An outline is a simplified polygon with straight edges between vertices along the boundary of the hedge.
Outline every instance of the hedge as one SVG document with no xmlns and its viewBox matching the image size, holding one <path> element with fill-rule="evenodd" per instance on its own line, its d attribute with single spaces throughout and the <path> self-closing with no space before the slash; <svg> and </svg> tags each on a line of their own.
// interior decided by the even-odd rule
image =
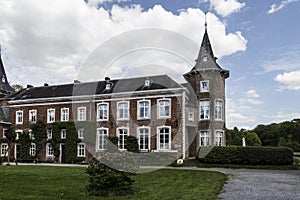
<svg viewBox="0 0 300 200">
<path fill-rule="evenodd" d="M 224 147 L 216 146 L 203 158 L 201 158 L 201 154 L 199 154 L 200 150 L 204 151 L 206 147 L 200 148 L 198 153 L 197 157 L 200 161 L 205 163 L 226 164 L 236 164 L 259 165 L 288 165 L 293 163 L 293 150 L 289 148 L 285 147 L 248 147 L 228 146 Z"/>
</svg>

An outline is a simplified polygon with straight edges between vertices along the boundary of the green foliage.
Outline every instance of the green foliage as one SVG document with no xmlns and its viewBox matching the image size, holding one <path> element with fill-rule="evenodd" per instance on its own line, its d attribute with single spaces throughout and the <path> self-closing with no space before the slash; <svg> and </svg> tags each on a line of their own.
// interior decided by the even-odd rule
<svg viewBox="0 0 300 200">
<path fill-rule="evenodd" d="M 113 145 L 118 146 L 118 137 L 114 136 L 109 136 L 108 138 L 112 143 Z"/>
<path fill-rule="evenodd" d="M 30 127 L 34 136 L 35 140 L 34 141 L 36 145 L 36 157 L 39 158 L 39 155 L 41 151 L 45 148 L 47 134 L 46 136 L 46 126 L 43 121 L 38 121 L 34 124 L 31 124 Z"/>
<path fill-rule="evenodd" d="M 139 152 L 138 139 L 136 137 L 132 136 L 128 136 L 126 139 L 125 143 L 127 151 L 137 153 Z"/>
<path fill-rule="evenodd" d="M 15 84 L 11 85 L 13 89 L 17 92 L 23 90 L 24 88 L 22 85 L 18 84 Z"/>
<path fill-rule="evenodd" d="M 54 154 L 57 162 L 60 154 L 59 147 L 60 149 L 60 143 L 65 143 L 66 158 L 66 162 L 69 163 L 76 163 L 77 157 L 77 143 L 79 142 L 78 137 L 77 129 L 76 128 L 74 122 L 56 122 L 52 124 L 52 134 L 53 132 L 51 143 L 54 148 Z M 64 139 L 61 138 L 61 132 L 62 128 L 66 130 L 66 138 Z"/>
<path fill-rule="evenodd" d="M 20 151 L 20 156 L 19 154 L 20 161 L 27 161 L 31 160 L 32 162 L 33 158 L 30 154 L 29 154 L 31 142 L 29 135 L 27 133 L 23 133 L 19 135 L 19 139 Z"/>
<path fill-rule="evenodd" d="M 293 150 L 289 148 L 283 147 L 243 147 L 231 146 L 223 147 L 215 146 L 212 150 L 207 156 L 203 158 L 199 158 L 199 156 L 197 156 L 200 161 L 206 163 L 230 164 L 234 164 L 267 165 L 287 165 L 293 163 Z M 199 151 L 201 151 L 201 147 L 200 149 Z"/>
<path fill-rule="evenodd" d="M 247 131 L 245 137 L 247 147 L 248 146 L 261 146 L 261 141 L 260 139 L 255 132 L 251 131 Z"/>
<path fill-rule="evenodd" d="M 254 129 L 254 133 L 255 131 L 261 140 L 263 146 L 282 146 L 289 147 L 293 149 L 296 151 L 300 150 L 300 119 L 295 119 L 291 121 L 287 121 L 279 123 L 278 124 L 274 123 L 267 125 L 259 125 Z"/>
<path fill-rule="evenodd" d="M 130 174 L 126 172 L 116 170 L 105 165 L 99 161 L 95 159 L 94 159 L 90 162 L 89 166 L 86 171 L 89 175 L 89 183 L 87 186 L 87 193 L 91 195 L 98 196 L 105 196 L 116 195 L 118 196 L 123 195 L 127 195 L 133 193 L 132 186 L 132 185 L 134 181 L 130 178 Z"/>
<path fill-rule="evenodd" d="M 257 134 L 253 131 L 247 131 L 244 129 L 239 130 L 237 127 L 233 127 L 235 128 L 232 130 L 226 130 L 226 139 L 227 145 L 242 146 L 242 138 L 244 137 L 246 142 L 246 146 L 261 146 L 261 141 Z"/>
</svg>

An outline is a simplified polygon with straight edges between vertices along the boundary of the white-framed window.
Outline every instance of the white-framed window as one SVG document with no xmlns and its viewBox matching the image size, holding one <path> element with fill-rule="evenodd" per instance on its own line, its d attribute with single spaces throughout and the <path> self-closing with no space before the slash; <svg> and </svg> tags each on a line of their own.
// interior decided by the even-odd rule
<svg viewBox="0 0 300 200">
<path fill-rule="evenodd" d="M 29 153 L 31 156 L 35 156 L 36 154 L 36 144 L 35 143 L 31 143 Z"/>
<path fill-rule="evenodd" d="M 223 137 L 224 131 L 218 130 L 215 132 L 215 146 L 223 146 Z"/>
<path fill-rule="evenodd" d="M 16 140 L 18 140 L 20 135 L 23 133 L 23 130 L 15 130 L 16 138 Z"/>
<path fill-rule="evenodd" d="M 31 110 L 29 110 L 29 122 L 32 123 L 36 123 L 37 121 L 37 110 L 33 109 Z"/>
<path fill-rule="evenodd" d="M 8 144 L 4 143 L 2 143 L 1 146 L 1 156 L 7 156 Z"/>
<path fill-rule="evenodd" d="M 199 119 L 201 120 L 205 120 L 210 119 L 210 101 L 208 100 L 201 100 L 199 104 Z"/>
<path fill-rule="evenodd" d="M 35 140 L 34 134 L 32 130 L 30 129 L 28 132 L 28 133 L 30 140 Z"/>
<path fill-rule="evenodd" d="M 126 148 L 126 139 L 129 135 L 129 131 L 128 128 L 123 127 L 121 128 L 117 128 L 118 145 L 118 146 L 120 150 L 125 150 Z"/>
<path fill-rule="evenodd" d="M 61 139 L 66 139 L 67 134 L 66 129 L 61 129 Z"/>
<path fill-rule="evenodd" d="M 200 81 L 200 92 L 209 92 L 209 81 L 207 80 L 202 80 L 204 81 Z"/>
<path fill-rule="evenodd" d="M 159 99 L 158 102 L 158 118 L 170 118 L 171 116 L 171 99 Z"/>
<path fill-rule="evenodd" d="M 84 128 L 79 128 L 78 131 L 78 138 L 80 139 L 84 139 Z"/>
<path fill-rule="evenodd" d="M 55 109 L 51 108 L 49 109 L 47 109 L 47 123 L 51 123 L 55 122 Z"/>
<path fill-rule="evenodd" d="M 85 157 L 85 144 L 83 143 L 78 143 L 77 146 L 77 156 L 80 157 Z"/>
<path fill-rule="evenodd" d="M 49 143 L 47 143 L 46 146 L 46 157 L 53 157 L 54 155 L 54 151 L 53 146 Z"/>
<path fill-rule="evenodd" d="M 150 150 L 151 146 L 150 148 L 150 137 L 151 139 L 150 132 L 150 127 L 140 127 L 136 128 L 138 129 L 138 135 L 139 149 L 143 151 L 143 150 L 145 151 L 146 149 L 146 151 Z"/>
<path fill-rule="evenodd" d="M 109 103 L 99 103 L 97 106 L 98 110 L 97 108 L 97 120 L 100 121 L 108 121 L 109 117 Z"/>
<path fill-rule="evenodd" d="M 215 105 L 215 119 L 218 120 L 223 120 L 223 101 L 221 100 L 216 100 Z"/>
<path fill-rule="evenodd" d="M 6 138 L 5 132 L 9 129 L 3 128 L 3 138 Z"/>
<path fill-rule="evenodd" d="M 157 144 L 158 150 L 166 151 L 171 150 L 171 127 L 169 126 L 162 126 L 157 128 L 157 140 L 158 146 Z"/>
<path fill-rule="evenodd" d="M 127 101 L 121 101 L 123 102 L 118 102 L 117 105 L 117 120 L 129 120 L 129 102 Z"/>
<path fill-rule="evenodd" d="M 23 124 L 23 111 L 22 110 L 18 110 L 17 112 L 16 110 L 16 124 Z"/>
<path fill-rule="evenodd" d="M 141 100 L 137 102 L 138 106 L 137 111 L 137 118 L 140 119 L 150 119 L 151 113 L 151 101 L 149 100 Z"/>
<path fill-rule="evenodd" d="M 47 129 L 47 140 L 52 139 L 52 134 L 53 136 L 52 132 L 52 129 Z"/>
<path fill-rule="evenodd" d="M 105 150 L 107 146 L 107 142 L 109 141 L 107 141 L 108 135 L 108 128 L 97 128 L 97 149 L 98 151 Z"/>
<path fill-rule="evenodd" d="M 77 111 L 78 116 L 77 117 L 78 121 L 85 121 L 86 119 L 86 107 L 78 107 L 78 113 Z"/>
<path fill-rule="evenodd" d="M 194 121 L 194 112 L 189 112 L 188 115 L 188 121 L 192 121 L 190 122 Z"/>
<path fill-rule="evenodd" d="M 210 135 L 209 131 L 205 131 L 207 130 L 203 131 L 200 131 L 200 146 L 209 146 L 210 144 Z"/>
<path fill-rule="evenodd" d="M 69 121 L 69 108 L 61 108 L 61 121 Z"/>
</svg>

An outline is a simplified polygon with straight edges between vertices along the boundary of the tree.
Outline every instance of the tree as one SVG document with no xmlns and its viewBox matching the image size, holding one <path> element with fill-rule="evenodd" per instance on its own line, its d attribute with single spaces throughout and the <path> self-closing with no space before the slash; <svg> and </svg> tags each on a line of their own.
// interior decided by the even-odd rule
<svg viewBox="0 0 300 200">
<path fill-rule="evenodd" d="M 255 132 L 251 131 L 247 131 L 245 137 L 247 147 L 248 146 L 261 146 L 261 141 L 260 139 Z"/>
<path fill-rule="evenodd" d="M 23 90 L 23 86 L 19 84 L 13 84 L 12 87 L 16 92 Z"/>
</svg>

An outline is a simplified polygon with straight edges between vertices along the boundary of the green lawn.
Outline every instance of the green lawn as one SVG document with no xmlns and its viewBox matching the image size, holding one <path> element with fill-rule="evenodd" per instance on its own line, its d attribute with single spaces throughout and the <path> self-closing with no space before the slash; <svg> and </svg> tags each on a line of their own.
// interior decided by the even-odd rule
<svg viewBox="0 0 300 200">
<path fill-rule="evenodd" d="M 160 170 L 147 173 L 143 173 L 132 177 L 135 179 L 134 186 L 136 194 L 123 197 L 113 197 L 107 198 L 86 196 L 85 191 L 85 186 L 88 181 L 88 176 L 85 172 L 85 168 L 65 167 L 24 166 L 0 166 L 0 200 L 17 199 L 68 199 L 77 200 L 88 199 L 109 199 L 114 200 L 146 199 L 161 200 L 168 199 L 173 200 L 182 199 L 186 200 L 199 199 L 216 199 L 227 177 L 220 173 L 214 172 L 179 170 Z"/>
</svg>

